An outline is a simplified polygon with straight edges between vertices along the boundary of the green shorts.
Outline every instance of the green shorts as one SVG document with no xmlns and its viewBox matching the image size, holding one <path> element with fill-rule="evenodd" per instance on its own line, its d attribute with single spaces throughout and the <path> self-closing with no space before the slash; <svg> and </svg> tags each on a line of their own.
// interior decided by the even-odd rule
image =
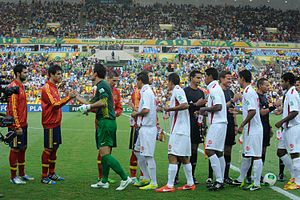
<svg viewBox="0 0 300 200">
<path fill-rule="evenodd" d="M 115 120 L 104 119 L 100 119 L 98 122 L 98 124 L 96 134 L 96 141 L 97 149 L 99 149 L 101 147 L 107 146 L 111 147 L 115 147 L 117 146 L 116 141 L 116 135 L 117 125 Z"/>
</svg>

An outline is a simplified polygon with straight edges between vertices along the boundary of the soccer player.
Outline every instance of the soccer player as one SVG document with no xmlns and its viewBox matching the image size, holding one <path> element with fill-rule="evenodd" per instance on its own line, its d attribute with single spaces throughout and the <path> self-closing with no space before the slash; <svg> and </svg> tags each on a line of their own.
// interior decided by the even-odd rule
<svg viewBox="0 0 300 200">
<path fill-rule="evenodd" d="M 225 160 L 223 154 L 226 134 L 227 126 L 227 119 L 226 102 L 224 93 L 221 87 L 218 82 L 218 78 L 219 78 L 217 69 L 213 68 L 209 68 L 205 70 L 205 82 L 209 91 L 208 103 L 207 107 L 200 108 L 199 113 L 200 115 L 204 115 L 208 114 L 208 121 L 210 125 L 208 131 L 206 138 L 206 153 L 209 158 L 212 168 L 216 177 L 216 182 L 209 186 L 209 190 L 218 190 L 224 188 L 224 184 Z"/>
<path fill-rule="evenodd" d="M 283 115 L 281 120 L 274 125 L 278 128 L 283 128 L 283 134 L 282 132 L 283 141 L 281 139 L 278 147 L 283 155 L 279 155 L 283 162 L 287 167 L 291 173 L 293 179 L 292 179 L 283 187 L 287 190 L 291 190 L 300 189 L 300 155 L 299 157 L 300 149 L 300 133 L 299 135 L 300 127 L 300 117 L 299 113 L 300 105 L 300 98 L 295 86 L 295 81 L 296 83 L 295 76 L 291 73 L 285 73 L 282 77 L 282 88 L 287 91 L 284 96 L 283 105 Z M 292 159 L 292 164 L 287 158 L 286 149 L 290 155 Z"/>
<path fill-rule="evenodd" d="M 97 147 L 101 154 L 102 159 L 101 164 L 102 164 L 103 176 L 101 180 L 95 184 L 90 185 L 93 188 L 101 188 L 108 189 L 109 185 L 108 181 L 109 169 L 111 168 L 122 178 L 120 185 L 116 190 L 123 190 L 131 183 L 131 179 L 127 176 L 117 159 L 114 158 L 111 154 L 111 149 L 116 146 L 116 135 L 117 127 L 115 114 L 114 110 L 112 93 L 111 89 L 109 85 L 105 80 L 106 72 L 106 68 L 101 64 L 95 64 L 93 71 L 93 74 L 91 78 L 93 82 L 97 87 L 96 93 L 92 100 L 89 102 L 84 99 L 78 95 L 76 97 L 77 100 L 85 104 L 77 108 L 78 111 L 85 112 L 89 111 L 96 108 L 96 118 L 98 122 L 97 132 L 96 139 Z"/>
<path fill-rule="evenodd" d="M 61 126 L 62 114 L 61 107 L 69 102 L 73 98 L 76 96 L 76 92 L 70 92 L 65 98 L 61 99 L 57 86 L 62 80 L 62 69 L 59 65 L 54 65 L 49 67 L 48 72 L 49 79 L 42 88 L 41 93 L 42 115 L 42 123 L 44 130 L 44 150 L 42 154 L 42 177 L 41 182 L 44 184 L 56 184 L 56 181 L 61 181 L 65 179 L 55 173 L 55 165 L 57 157 L 56 155 L 59 147 L 62 143 L 61 132 Z"/>
<path fill-rule="evenodd" d="M 189 106 L 190 127 L 190 131 L 191 147 L 192 148 L 190 160 L 192 167 L 192 174 L 195 185 L 199 183 L 195 177 L 195 172 L 197 161 L 198 152 L 198 148 L 200 143 L 203 143 L 203 138 L 200 137 L 204 134 L 203 131 L 203 127 L 201 127 L 205 125 L 199 125 L 198 120 L 194 113 L 200 109 L 200 106 L 204 106 L 206 103 L 204 92 L 199 88 L 202 76 L 200 71 L 196 70 L 194 70 L 189 74 L 190 83 L 188 87 L 184 88 L 184 90 Z M 178 170 L 175 179 L 175 183 L 176 185 L 179 181 L 178 176 L 181 163 L 179 162 L 178 166 Z"/>
<path fill-rule="evenodd" d="M 11 149 L 9 156 L 10 169 L 11 173 L 11 179 L 10 181 L 14 184 L 26 184 L 25 180 L 26 181 L 34 180 L 35 179 L 25 174 L 24 167 L 25 169 L 25 154 L 27 147 L 27 102 L 25 88 L 23 84 L 27 77 L 28 70 L 25 65 L 19 64 L 14 67 L 13 70 L 16 78 L 11 83 L 8 87 L 12 87 L 17 86 L 19 87 L 19 94 L 12 94 L 9 100 L 7 110 L 7 115 L 13 117 L 15 121 L 14 125 L 11 127 L 9 127 L 9 131 L 14 130 L 17 135 L 9 145 Z M 19 170 L 19 176 L 17 176 L 17 166 Z"/>
<path fill-rule="evenodd" d="M 189 113 L 188 108 L 188 102 L 184 90 L 179 86 L 180 82 L 179 76 L 175 73 L 171 73 L 168 77 L 168 88 L 172 93 L 171 102 L 170 107 L 165 107 L 165 112 L 168 112 L 171 118 L 170 122 L 171 124 L 171 129 L 169 142 L 168 147 L 168 157 L 169 161 L 168 176 L 168 184 L 156 190 L 156 192 L 175 192 L 174 183 L 175 178 L 178 168 L 177 161 L 182 161 L 187 181 L 187 184 L 181 187 L 177 188 L 177 190 L 195 190 L 196 188 L 193 180 L 192 173 L 192 167 L 189 158 L 191 155 L 190 125 Z"/>
<path fill-rule="evenodd" d="M 257 82 L 257 93 L 259 98 L 260 110 L 260 116 L 263 128 L 263 141 L 262 156 L 262 160 L 263 164 L 265 161 L 266 151 L 268 146 L 270 146 L 270 140 L 272 131 L 272 127 L 271 127 L 269 118 L 269 114 L 277 108 L 274 106 L 269 106 L 269 102 L 266 96 L 266 94 L 269 90 L 270 85 L 267 79 L 265 78 L 260 78 Z M 251 176 L 252 166 L 252 162 L 251 165 L 247 173 L 247 180 L 251 185 Z"/>
<path fill-rule="evenodd" d="M 262 173 L 263 165 L 261 157 L 262 155 L 263 129 L 260 117 L 259 98 L 257 94 L 251 85 L 252 76 L 250 70 L 243 70 L 239 72 L 239 77 L 238 81 L 242 88 L 244 88 L 242 105 L 243 104 L 242 110 L 243 112 L 243 120 L 237 132 L 242 133 L 244 130 L 243 139 L 243 159 L 241 164 L 240 175 L 237 180 L 234 180 L 231 184 L 239 186 L 244 186 L 244 181 L 247 172 L 251 164 L 251 159 L 253 159 L 254 173 L 254 182 L 245 189 L 249 189 L 251 191 L 259 190 L 261 188 L 260 183 L 260 178 Z"/>
<path fill-rule="evenodd" d="M 229 175 L 230 167 L 231 160 L 232 146 L 236 144 L 235 139 L 235 137 L 237 133 L 237 127 L 236 116 L 233 111 L 235 106 L 234 101 L 234 94 L 232 90 L 230 89 L 232 81 L 232 75 L 230 71 L 222 71 L 219 76 L 220 83 L 224 93 L 227 107 L 227 121 L 228 121 L 226 133 L 225 144 L 224 152 L 225 164 L 224 182 L 228 184 L 232 184 L 232 180 Z"/>
<path fill-rule="evenodd" d="M 116 116 L 117 117 L 121 116 L 121 115 L 123 111 L 122 105 L 120 92 L 115 86 L 116 84 L 119 80 L 118 74 L 114 71 L 110 73 L 109 73 L 107 77 L 107 81 L 109 84 L 112 90 L 113 99 L 114 103 L 114 108 Z M 97 161 L 98 167 L 98 181 L 100 181 L 102 177 L 102 167 L 101 160 L 102 160 L 100 151 L 98 151 Z M 116 182 L 114 180 L 109 178 L 108 181 L 108 182 L 112 184 Z M 95 120 L 96 134 L 97 136 L 97 126 L 98 122 L 96 118 Z"/>
<path fill-rule="evenodd" d="M 156 164 L 154 158 L 155 146 L 156 144 L 157 126 L 156 98 L 149 84 L 149 78 L 147 73 L 142 72 L 137 75 L 137 85 L 140 90 L 141 99 L 140 99 L 138 111 L 133 111 L 131 117 L 136 118 L 137 116 L 137 124 L 139 128 L 139 132 L 137 140 L 134 149 L 137 160 L 141 170 L 144 176 L 144 180 L 148 180 L 149 184 L 139 188 L 143 190 L 147 190 L 156 189 L 158 186 L 156 178 Z M 149 180 L 150 177 L 151 183 Z"/>
</svg>

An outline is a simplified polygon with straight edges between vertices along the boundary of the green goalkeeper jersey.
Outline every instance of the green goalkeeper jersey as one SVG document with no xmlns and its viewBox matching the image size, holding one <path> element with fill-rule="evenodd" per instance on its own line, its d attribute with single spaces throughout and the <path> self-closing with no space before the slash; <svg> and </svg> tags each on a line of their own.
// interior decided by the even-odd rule
<svg viewBox="0 0 300 200">
<path fill-rule="evenodd" d="M 115 120 L 116 116 L 115 115 L 113 99 L 112 95 L 112 91 L 109 85 L 105 80 L 102 80 L 97 83 L 97 88 L 96 93 L 95 95 L 91 101 L 91 103 L 94 103 L 100 100 L 102 102 L 106 104 L 106 106 L 105 107 L 97 108 L 96 113 L 96 119 L 99 120 L 104 119 L 108 119 Z"/>
</svg>

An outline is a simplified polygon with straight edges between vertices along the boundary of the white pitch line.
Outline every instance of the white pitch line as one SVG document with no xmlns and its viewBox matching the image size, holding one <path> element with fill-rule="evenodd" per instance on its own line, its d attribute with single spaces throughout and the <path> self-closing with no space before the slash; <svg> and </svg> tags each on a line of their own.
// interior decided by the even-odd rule
<svg viewBox="0 0 300 200">
<path fill-rule="evenodd" d="M 270 188 L 275 191 L 293 200 L 300 200 L 300 197 L 297 196 L 282 189 L 276 186 L 271 186 Z M 230 167 L 233 170 L 237 172 L 240 172 L 240 169 L 237 167 L 231 164 Z M 198 148 L 198 152 L 202 153 L 203 155 L 204 153 L 204 151 L 202 149 Z M 131 116 L 123 113 L 122 115 L 129 117 Z M 167 133 L 168 136 L 171 134 Z"/>
</svg>

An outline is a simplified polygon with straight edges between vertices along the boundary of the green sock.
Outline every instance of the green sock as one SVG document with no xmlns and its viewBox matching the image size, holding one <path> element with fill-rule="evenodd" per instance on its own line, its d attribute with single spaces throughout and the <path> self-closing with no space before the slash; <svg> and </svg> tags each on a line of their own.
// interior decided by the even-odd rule
<svg viewBox="0 0 300 200">
<path fill-rule="evenodd" d="M 109 154 L 102 157 L 102 163 L 104 159 L 105 161 L 108 165 L 111 168 L 120 176 L 123 181 L 127 180 L 127 176 L 128 177 L 118 161 L 119 160 L 117 160 L 111 155 Z M 104 169 L 103 171 L 103 177 L 104 175 Z"/>
<path fill-rule="evenodd" d="M 103 156 L 102 159 L 101 163 L 102 165 L 102 177 L 101 181 L 104 183 L 107 183 L 108 181 L 109 170 L 109 166 L 106 158 L 103 158 L 106 156 Z"/>
</svg>

